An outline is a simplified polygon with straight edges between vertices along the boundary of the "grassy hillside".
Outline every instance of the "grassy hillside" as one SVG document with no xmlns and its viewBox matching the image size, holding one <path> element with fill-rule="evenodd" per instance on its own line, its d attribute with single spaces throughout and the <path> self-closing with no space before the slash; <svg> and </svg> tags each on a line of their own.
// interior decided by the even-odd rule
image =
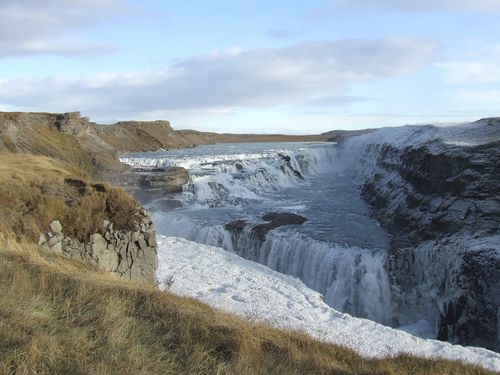
<svg viewBox="0 0 500 375">
<path fill-rule="evenodd" d="M 86 269 L 84 266 L 50 254 L 45 254 L 30 242 L 17 242 L 3 235 L 0 239 L 0 374 L 276 374 L 488 374 L 489 372 L 453 362 L 422 360 L 404 356 L 382 360 L 365 360 L 349 350 L 320 343 L 304 335 L 276 330 L 265 325 L 253 324 L 213 309 L 198 302 Z"/>
<path fill-rule="evenodd" d="M 46 156 L 65 163 L 91 176 L 105 175 L 125 171 L 126 167 L 119 162 L 116 150 L 97 135 L 95 129 L 96 125 L 88 122 L 87 120 L 74 115 L 70 116 L 48 113 L 18 113 L 0 112 L 0 153 L 12 153 L 19 154 L 26 153 L 37 155 Z M 66 127 L 69 122 L 71 128 Z"/>
<path fill-rule="evenodd" d="M 11 229 L 19 236 L 26 237 L 33 241 L 38 241 L 39 235 L 49 230 L 49 224 L 54 220 L 60 220 L 64 225 L 64 230 L 66 234 L 86 242 L 91 233 L 99 232 L 102 222 L 106 219 L 114 223 L 116 229 L 129 229 L 133 223 L 139 205 L 128 195 L 120 189 L 112 187 L 106 183 L 96 183 L 91 181 L 81 172 L 70 166 L 46 157 L 23 154 L 0 154 L 0 229 Z"/>
</svg>

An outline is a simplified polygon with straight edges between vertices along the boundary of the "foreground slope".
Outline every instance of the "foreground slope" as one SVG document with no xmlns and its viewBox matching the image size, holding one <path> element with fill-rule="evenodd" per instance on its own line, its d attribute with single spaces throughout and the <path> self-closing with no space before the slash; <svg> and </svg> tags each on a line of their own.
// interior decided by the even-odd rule
<svg viewBox="0 0 500 375">
<path fill-rule="evenodd" d="M 432 361 L 404 356 L 380 360 L 362 358 L 350 350 L 321 343 L 301 334 L 283 332 L 262 324 L 253 324 L 213 309 L 191 299 L 183 298 L 148 287 L 90 271 L 82 265 L 40 251 L 34 245 L 16 242 L 0 237 L 0 374 L 7 374 L 147 374 L 211 374 L 281 374 L 285 373 L 306 374 L 488 374 L 488 371 L 468 365 L 439 360 Z"/>
</svg>

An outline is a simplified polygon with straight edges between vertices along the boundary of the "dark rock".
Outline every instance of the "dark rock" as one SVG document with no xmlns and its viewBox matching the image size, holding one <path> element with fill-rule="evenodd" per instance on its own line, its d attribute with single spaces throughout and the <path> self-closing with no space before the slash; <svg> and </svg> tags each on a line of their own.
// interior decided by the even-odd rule
<svg viewBox="0 0 500 375">
<path fill-rule="evenodd" d="M 252 228 L 253 233 L 259 240 L 263 241 L 267 233 L 272 230 L 283 226 L 294 225 L 300 225 L 307 221 L 307 219 L 300 215 L 292 213 L 281 213 L 273 212 L 267 214 L 262 217 L 263 220 L 268 221 L 268 223 L 260 224 L 257 225 Z"/>
<path fill-rule="evenodd" d="M 81 194 L 85 193 L 87 187 L 87 183 L 85 181 L 77 179 L 71 178 L 65 178 L 65 183 L 73 187 L 74 188 Z"/>
<path fill-rule="evenodd" d="M 101 183 L 95 183 L 91 185 L 93 189 L 99 192 L 106 192 L 107 190 L 105 185 Z"/>
<path fill-rule="evenodd" d="M 373 208 L 374 215 L 392 235 L 390 258 L 387 268 L 394 285 L 393 290 L 401 291 L 400 295 L 394 295 L 393 300 L 402 299 L 400 306 L 411 306 L 420 316 L 437 323 L 438 338 L 460 344 L 480 346 L 495 350 L 500 350 L 498 308 L 500 304 L 500 250 L 489 242 L 488 237 L 500 233 L 500 142 L 494 139 L 478 146 L 471 145 L 466 147 L 442 143 L 438 140 L 429 141 L 406 148 L 399 148 L 389 144 L 373 145 L 380 148 L 376 165 L 379 171 L 365 182 L 362 188 L 362 196 Z M 500 126 L 496 124 L 496 134 L 500 133 Z M 464 238 L 475 244 L 464 243 Z"/>
<path fill-rule="evenodd" d="M 280 153 L 278 153 L 278 155 L 281 159 L 285 161 L 287 167 L 293 172 L 296 177 L 300 179 L 304 179 L 304 178 L 300 172 L 293 168 L 293 167 L 291 164 L 291 157 Z M 283 170 L 284 172 L 284 168 L 282 168 Z"/>
<path fill-rule="evenodd" d="M 245 220 L 235 220 L 225 224 L 225 229 L 231 232 L 238 232 L 236 233 L 242 232 L 242 231 L 248 224 L 249 223 Z"/>
</svg>

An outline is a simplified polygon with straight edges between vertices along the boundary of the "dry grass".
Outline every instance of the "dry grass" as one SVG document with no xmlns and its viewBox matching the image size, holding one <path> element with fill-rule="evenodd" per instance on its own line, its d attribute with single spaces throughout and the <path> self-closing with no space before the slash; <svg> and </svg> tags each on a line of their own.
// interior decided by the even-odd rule
<svg viewBox="0 0 500 375">
<path fill-rule="evenodd" d="M 5 154 L 0 156 L 0 228 L 12 228 L 17 235 L 28 237 L 35 242 L 41 233 L 49 231 L 49 223 L 56 219 L 62 223 L 65 234 L 86 242 L 91 234 L 100 231 L 104 218 L 113 222 L 116 229 L 131 229 L 137 221 L 137 203 L 124 192 L 105 183 L 101 184 L 88 182 L 86 176 L 71 167 L 59 163 L 45 157 L 22 154 Z"/>
<path fill-rule="evenodd" d="M 215 310 L 203 304 L 100 273 L 90 272 L 84 266 L 53 255 L 41 253 L 37 247 L 27 242 L 18 242 L 2 237 L 0 241 L 0 374 L 276 374 L 472 374 L 487 374 L 489 372 L 458 363 L 417 359 L 405 356 L 384 360 L 366 360 L 349 350 L 317 342 L 304 335 L 277 330 L 264 325 L 257 325 Z"/>
<path fill-rule="evenodd" d="M 91 176 L 96 177 L 104 176 L 110 173 L 125 171 L 126 167 L 120 163 L 115 150 L 90 131 L 81 135 L 77 136 L 59 131 L 55 125 L 58 114 L 40 113 L 16 113 L 0 112 L 0 153 L 25 153 L 50 157 L 66 164 L 71 165 Z"/>
</svg>

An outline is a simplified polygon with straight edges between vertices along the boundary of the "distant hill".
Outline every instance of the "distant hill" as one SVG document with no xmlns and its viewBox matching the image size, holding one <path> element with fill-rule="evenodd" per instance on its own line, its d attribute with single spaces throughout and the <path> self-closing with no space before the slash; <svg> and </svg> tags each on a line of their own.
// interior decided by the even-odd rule
<svg viewBox="0 0 500 375">
<path fill-rule="evenodd" d="M 0 153 L 26 153 L 51 157 L 69 164 L 94 177 L 107 178 L 111 175 L 122 172 L 128 168 L 118 160 L 119 153 L 156 151 L 166 149 L 188 148 L 204 144 L 235 142 L 270 142 L 293 141 L 322 141 L 328 138 L 322 135 L 303 136 L 240 134 L 221 134 L 191 130 L 174 131 L 168 121 L 129 121 L 119 122 L 113 125 L 102 125 L 91 122 L 88 118 L 81 116 L 79 112 L 64 113 L 0 112 Z"/>
</svg>

